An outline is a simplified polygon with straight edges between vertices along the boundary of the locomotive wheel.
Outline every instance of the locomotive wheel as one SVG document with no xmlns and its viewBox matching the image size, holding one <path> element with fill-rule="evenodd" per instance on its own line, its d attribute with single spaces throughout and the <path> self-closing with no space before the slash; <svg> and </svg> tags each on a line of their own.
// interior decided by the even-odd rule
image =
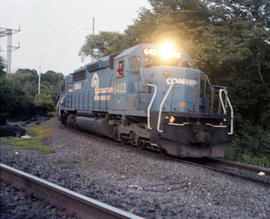
<svg viewBox="0 0 270 219">
<path fill-rule="evenodd" d="M 145 148 L 145 144 L 143 140 L 140 138 L 138 140 L 138 146 L 139 150 L 143 150 Z"/>
<path fill-rule="evenodd" d="M 74 116 L 69 116 L 67 120 L 67 123 L 70 128 L 75 129 L 77 128 L 76 123 Z"/>
<path fill-rule="evenodd" d="M 121 137 L 118 136 L 118 132 L 116 127 L 113 127 L 113 137 L 115 141 L 119 142 L 119 138 Z"/>
<path fill-rule="evenodd" d="M 122 134 L 121 136 L 120 134 L 119 139 L 120 144 L 124 145 L 125 143 L 125 139 Z"/>
<path fill-rule="evenodd" d="M 130 137 L 130 143 L 134 146 L 138 146 L 139 140 L 139 138 L 132 130 L 129 135 Z"/>
<path fill-rule="evenodd" d="M 124 145 L 128 143 L 128 140 L 122 133 L 119 138 L 119 140 L 120 144 Z"/>
</svg>

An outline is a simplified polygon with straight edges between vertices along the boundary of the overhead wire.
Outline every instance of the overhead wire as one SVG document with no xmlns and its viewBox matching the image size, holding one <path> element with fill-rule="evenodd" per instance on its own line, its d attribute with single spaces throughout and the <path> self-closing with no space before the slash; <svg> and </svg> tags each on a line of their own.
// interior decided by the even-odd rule
<svg viewBox="0 0 270 219">
<path fill-rule="evenodd" d="M 63 24 L 64 23 L 69 29 L 77 31 L 75 30 L 79 30 L 78 26 L 76 25 L 74 25 L 74 26 L 67 22 L 66 23 L 66 19 L 60 14 L 62 13 L 59 13 L 59 11 L 50 0 L 45 0 L 48 6 L 55 12 L 54 15 L 58 17 L 60 21 L 61 19 Z M 63 5 L 65 5 L 64 3 Z M 77 28 L 74 28 L 75 27 Z"/>
<path fill-rule="evenodd" d="M 79 26 L 81 26 L 81 22 L 78 20 L 76 16 L 73 15 L 75 14 L 73 14 L 68 6 L 68 2 L 67 4 L 63 4 L 64 7 L 66 12 L 67 12 L 72 19 L 72 20 L 74 23 L 75 25 L 75 23 Z"/>
<path fill-rule="evenodd" d="M 30 0 L 27 0 L 27 1 L 29 4 L 40 18 L 45 22 L 56 35 L 70 46 L 77 50 L 79 49 L 77 47 L 76 49 L 76 45 L 75 47 L 71 42 L 68 41 L 60 34 L 59 33 L 54 27 L 36 8 L 32 3 Z"/>
</svg>

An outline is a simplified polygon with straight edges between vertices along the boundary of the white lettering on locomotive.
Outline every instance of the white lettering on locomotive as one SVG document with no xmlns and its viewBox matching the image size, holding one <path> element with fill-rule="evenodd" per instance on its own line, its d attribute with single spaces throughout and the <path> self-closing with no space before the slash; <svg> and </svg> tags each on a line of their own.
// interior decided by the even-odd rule
<svg viewBox="0 0 270 219">
<path fill-rule="evenodd" d="M 95 88 L 94 89 L 94 100 L 97 101 L 106 101 L 110 99 L 110 95 L 107 94 L 114 93 L 126 93 L 126 83 L 122 83 L 114 84 L 114 86 L 112 87 L 99 88 L 99 78 L 97 73 L 94 73 L 92 77 L 91 83 L 91 87 Z"/>
<path fill-rule="evenodd" d="M 167 84 L 170 85 L 188 85 L 192 86 L 197 85 L 197 81 L 195 80 L 188 79 L 182 78 L 167 78 L 166 81 Z"/>
<path fill-rule="evenodd" d="M 115 84 L 113 88 L 113 93 L 126 93 L 126 83 L 117 83 L 119 84 Z"/>
<path fill-rule="evenodd" d="M 80 83 L 74 83 L 74 90 L 78 90 L 82 88 L 82 83 L 78 82 Z"/>
</svg>

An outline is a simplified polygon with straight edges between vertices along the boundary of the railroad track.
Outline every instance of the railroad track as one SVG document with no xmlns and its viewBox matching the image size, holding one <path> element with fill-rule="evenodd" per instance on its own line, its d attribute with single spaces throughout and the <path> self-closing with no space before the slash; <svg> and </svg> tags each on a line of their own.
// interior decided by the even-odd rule
<svg viewBox="0 0 270 219">
<path fill-rule="evenodd" d="M 181 159 L 182 162 L 198 166 L 216 171 L 235 176 L 254 181 L 255 182 L 265 184 L 270 186 L 270 169 L 246 164 L 238 163 L 240 162 L 228 161 L 220 158 L 206 157 L 208 158 L 194 159 Z"/>
<path fill-rule="evenodd" d="M 174 157 L 175 156 L 171 156 L 167 155 L 169 156 L 162 156 L 162 159 L 169 160 L 173 160 L 173 161 L 186 163 L 190 165 L 194 165 L 209 169 L 226 174 L 246 179 L 251 180 L 257 183 L 261 183 L 266 185 L 270 185 L 270 169 L 246 164 L 243 164 L 238 162 L 230 161 L 219 158 L 208 157 L 206 158 L 190 158 L 186 159 Z M 157 150 L 155 151 L 147 149 L 148 150 L 144 150 L 144 152 L 148 152 L 151 154 L 158 154 L 160 157 L 160 153 Z M 89 134 L 88 133 L 84 133 L 73 129 L 71 129 L 72 131 L 89 136 Z M 106 139 L 106 142 L 107 141 L 111 141 L 110 139 Z M 100 139 L 105 140 L 104 137 Z M 119 142 L 119 146 L 123 146 L 120 144 Z M 131 146 L 130 143 L 129 146 Z"/>
<path fill-rule="evenodd" d="M 33 193 L 38 197 L 43 198 L 47 200 L 51 203 L 60 208 L 64 208 L 71 213 L 75 213 L 78 217 L 85 218 L 104 218 L 117 219 L 121 218 L 142 219 L 141 217 L 114 207 L 93 199 L 77 193 L 52 183 L 16 169 L 0 163 L 1 179 L 6 181 L 10 183 L 15 187 L 22 190 L 22 189 L 28 193 Z"/>
</svg>

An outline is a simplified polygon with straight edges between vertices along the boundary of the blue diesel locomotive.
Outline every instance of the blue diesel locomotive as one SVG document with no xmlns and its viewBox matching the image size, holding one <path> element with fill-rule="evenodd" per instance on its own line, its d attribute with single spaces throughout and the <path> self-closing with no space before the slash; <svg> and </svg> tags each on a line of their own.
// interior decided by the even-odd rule
<svg viewBox="0 0 270 219">
<path fill-rule="evenodd" d="M 193 68 L 193 62 L 189 55 L 180 49 L 176 49 L 170 44 L 142 44 L 94 61 L 78 69 L 66 77 L 62 86 L 58 105 L 59 119 L 70 127 L 109 137 L 123 143 L 128 143 L 140 147 L 148 147 L 155 150 L 164 151 L 169 154 L 180 157 L 200 157 L 211 156 L 222 157 L 225 151 L 230 148 L 233 131 L 233 110 L 227 92 L 226 87 L 211 85 L 207 77 L 201 74 L 199 70 Z"/>
</svg>

